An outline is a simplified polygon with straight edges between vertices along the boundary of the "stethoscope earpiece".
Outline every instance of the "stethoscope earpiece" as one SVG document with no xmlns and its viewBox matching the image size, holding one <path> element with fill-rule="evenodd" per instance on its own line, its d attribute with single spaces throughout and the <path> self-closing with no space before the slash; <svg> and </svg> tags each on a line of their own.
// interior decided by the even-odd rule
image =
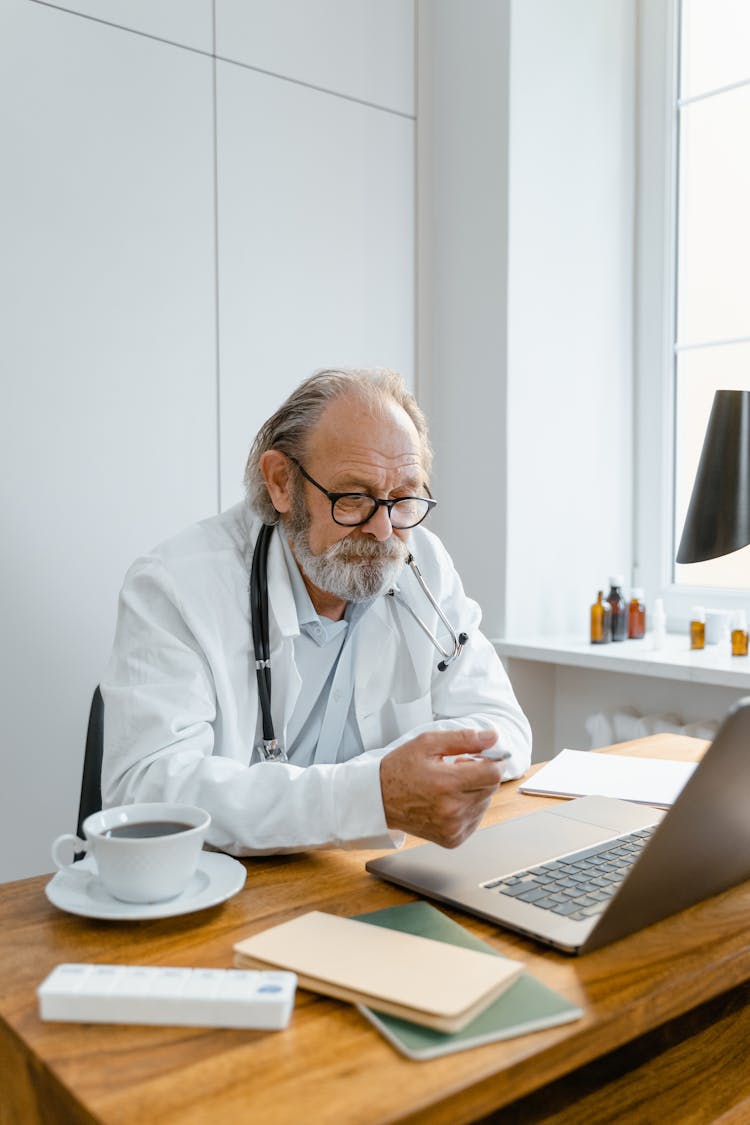
<svg viewBox="0 0 750 1125">
<path fill-rule="evenodd" d="M 442 657 L 437 666 L 438 671 L 445 671 L 449 666 L 460 654 L 463 648 L 468 642 L 469 638 L 466 632 L 457 633 L 446 616 L 429 589 L 419 568 L 414 560 L 413 555 L 409 554 L 406 560 L 423 592 L 445 626 L 449 634 L 452 646 L 450 650 L 445 649 L 432 631 L 406 601 L 399 600 L 430 640 Z M 395 598 L 398 591 L 394 588 L 387 593 Z"/>
</svg>

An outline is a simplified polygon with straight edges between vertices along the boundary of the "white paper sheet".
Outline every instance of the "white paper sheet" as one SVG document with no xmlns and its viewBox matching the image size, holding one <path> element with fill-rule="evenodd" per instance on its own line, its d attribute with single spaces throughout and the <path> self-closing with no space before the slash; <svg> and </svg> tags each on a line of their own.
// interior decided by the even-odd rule
<svg viewBox="0 0 750 1125">
<path fill-rule="evenodd" d="M 671 806 L 696 767 L 696 763 L 691 763 L 563 749 L 556 757 L 519 787 L 522 793 L 565 797 L 596 796 L 608 796 L 664 808 Z"/>
</svg>

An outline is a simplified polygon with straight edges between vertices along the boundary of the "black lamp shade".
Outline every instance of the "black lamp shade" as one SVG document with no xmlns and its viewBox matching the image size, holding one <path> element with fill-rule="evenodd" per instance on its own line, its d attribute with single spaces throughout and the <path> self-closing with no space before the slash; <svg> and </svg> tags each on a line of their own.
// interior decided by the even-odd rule
<svg viewBox="0 0 750 1125">
<path fill-rule="evenodd" d="M 750 544 L 750 391 L 720 390 L 715 393 L 698 469 L 676 559 L 678 563 L 700 562 L 728 554 Z"/>
</svg>

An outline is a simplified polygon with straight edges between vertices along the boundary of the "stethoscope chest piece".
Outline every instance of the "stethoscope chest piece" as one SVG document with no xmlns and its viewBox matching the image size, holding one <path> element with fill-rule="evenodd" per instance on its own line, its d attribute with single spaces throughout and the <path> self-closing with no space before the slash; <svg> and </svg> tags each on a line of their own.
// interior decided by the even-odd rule
<svg viewBox="0 0 750 1125">
<path fill-rule="evenodd" d="M 263 761 L 276 762 L 289 762 L 287 753 L 280 740 L 274 738 L 272 739 L 263 739 L 256 744 L 256 748 L 259 752 Z"/>
</svg>

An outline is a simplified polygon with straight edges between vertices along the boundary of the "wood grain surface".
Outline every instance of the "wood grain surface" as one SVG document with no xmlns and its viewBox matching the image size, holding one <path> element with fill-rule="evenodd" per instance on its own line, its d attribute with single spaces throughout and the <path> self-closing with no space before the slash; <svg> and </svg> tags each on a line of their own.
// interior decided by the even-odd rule
<svg viewBox="0 0 750 1125">
<path fill-rule="evenodd" d="M 505 955 L 523 960 L 530 971 L 584 1010 L 578 1022 L 420 1063 L 401 1057 L 352 1006 L 299 990 L 291 1024 L 282 1032 L 52 1023 L 39 1020 L 35 989 L 53 967 L 63 961 L 231 967 L 233 942 L 313 908 L 349 916 L 413 900 L 415 896 L 368 875 L 363 865 L 375 852 L 328 851 L 246 861 L 248 876 L 244 890 L 221 906 L 186 916 L 137 922 L 96 921 L 69 915 L 53 907 L 43 894 L 48 875 L 0 886 L 0 1120 L 3 1125 L 49 1125 L 99 1122 L 108 1125 L 194 1125 L 206 1122 L 343 1125 L 397 1122 L 461 1123 L 486 1119 L 498 1122 L 661 1122 L 692 1123 L 750 1121 L 750 1079 L 747 1062 L 750 1022 L 746 984 L 750 979 L 750 882 L 585 957 L 567 957 L 444 906 L 438 907 Z M 659 735 L 614 747 L 611 752 L 697 760 L 708 743 L 680 736 Z M 498 792 L 485 823 L 549 806 L 551 798 L 523 796 L 510 782 Z"/>
</svg>

